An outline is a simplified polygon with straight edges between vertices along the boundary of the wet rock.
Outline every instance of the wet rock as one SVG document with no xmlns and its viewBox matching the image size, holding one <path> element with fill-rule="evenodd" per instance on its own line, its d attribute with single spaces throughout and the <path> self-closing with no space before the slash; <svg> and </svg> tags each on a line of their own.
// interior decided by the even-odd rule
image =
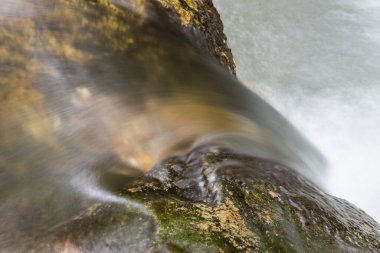
<svg viewBox="0 0 380 253">
<path fill-rule="evenodd" d="M 185 36 L 200 48 L 202 52 L 213 55 L 219 62 L 221 64 L 226 67 L 228 71 L 235 75 L 236 73 L 234 60 L 231 51 L 228 47 L 227 43 L 227 39 L 223 32 L 223 25 L 220 19 L 220 17 L 211 0 L 157 0 L 162 6 L 168 10 L 166 13 L 176 25 L 180 25 L 180 29 L 185 35 Z"/>
<path fill-rule="evenodd" d="M 161 172 L 152 171 L 149 175 L 131 182 L 118 192 L 119 196 L 138 202 L 147 209 L 140 209 L 117 205 L 96 205 L 85 212 L 47 238 L 50 244 L 53 240 L 55 247 L 70 247 L 80 252 L 300 252 L 378 252 L 380 245 L 380 226 L 370 217 L 359 209 L 345 201 L 328 195 L 286 166 L 253 157 L 239 155 L 227 150 L 216 153 L 203 150 L 190 164 L 185 162 L 186 157 L 171 158 L 155 168 Z M 197 176 L 190 180 L 190 175 L 194 176 L 195 170 L 200 175 L 211 166 L 215 169 L 210 192 L 207 186 L 211 182 L 207 177 Z M 183 167 L 180 172 L 162 180 L 161 174 L 165 168 L 170 175 L 173 167 Z M 43 248 L 36 248 L 37 252 L 47 252 Z"/>
</svg>

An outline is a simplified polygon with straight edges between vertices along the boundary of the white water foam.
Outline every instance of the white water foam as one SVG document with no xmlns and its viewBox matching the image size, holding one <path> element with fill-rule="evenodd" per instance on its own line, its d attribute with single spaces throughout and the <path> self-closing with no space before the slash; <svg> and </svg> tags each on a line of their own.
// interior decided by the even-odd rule
<svg viewBox="0 0 380 253">
<path fill-rule="evenodd" d="M 329 161 L 330 167 L 325 180 L 325 187 L 333 195 L 344 198 L 355 204 L 380 222 L 380 203 L 378 199 L 380 195 L 380 28 L 380 0 L 333 0 L 329 1 L 307 0 L 235 0 L 214 0 L 223 20 L 229 42 L 237 63 L 237 70 L 239 78 L 247 81 L 247 85 L 267 100 L 287 118 L 321 150 Z"/>
</svg>

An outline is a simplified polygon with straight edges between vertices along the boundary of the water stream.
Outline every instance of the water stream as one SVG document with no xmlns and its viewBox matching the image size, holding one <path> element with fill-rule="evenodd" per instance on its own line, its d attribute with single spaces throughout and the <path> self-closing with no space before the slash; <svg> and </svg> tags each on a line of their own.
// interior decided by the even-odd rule
<svg viewBox="0 0 380 253">
<path fill-rule="evenodd" d="M 203 55 L 180 34 L 168 28 L 169 24 L 162 19 L 141 21 L 139 10 L 133 10 L 120 14 L 114 6 L 90 1 L 40 0 L 31 2 L 27 0 L 7 1 L 0 4 L 0 39 L 1 43 L 0 92 L 1 101 L 0 120 L 0 247 L 15 253 L 19 246 L 43 236 L 55 227 L 75 217 L 82 211 L 95 203 L 121 204 L 148 214 L 149 210 L 140 204 L 114 194 L 113 190 L 135 176 L 139 176 L 167 157 L 184 154 L 196 147 L 210 144 L 229 148 L 238 152 L 277 161 L 294 168 L 314 181 L 323 169 L 323 160 L 320 155 L 277 111 L 240 83 L 216 62 Z"/>
<path fill-rule="evenodd" d="M 276 108 L 316 145 L 328 159 L 330 165 L 323 181 L 328 191 L 334 195 L 347 199 L 363 209 L 379 221 L 380 217 L 380 204 L 377 200 L 380 195 L 380 158 L 379 154 L 380 128 L 380 2 L 375 0 L 330 0 L 326 1 L 310 0 L 215 0 L 225 26 L 225 30 L 237 64 L 237 72 L 240 79 L 245 81 L 246 85 L 259 94 Z"/>
</svg>

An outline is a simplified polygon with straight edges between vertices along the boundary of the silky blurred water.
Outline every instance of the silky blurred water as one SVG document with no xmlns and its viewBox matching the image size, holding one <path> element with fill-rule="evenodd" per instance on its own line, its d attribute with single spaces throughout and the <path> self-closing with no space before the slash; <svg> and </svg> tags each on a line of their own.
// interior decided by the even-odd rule
<svg viewBox="0 0 380 253">
<path fill-rule="evenodd" d="M 379 221 L 380 217 L 380 204 L 378 200 L 380 195 L 380 157 L 379 153 L 380 129 L 380 1 L 372 0 L 332 0 L 328 1 L 308 0 L 235 0 L 214 0 L 225 26 L 225 30 L 237 64 L 237 73 L 239 78 L 276 108 L 316 145 L 329 160 L 330 168 L 325 176 L 324 184 L 329 192 L 352 202 Z"/>
<path fill-rule="evenodd" d="M 0 208 L 0 252 L 24 252 L 28 245 L 35 244 L 35 238 L 41 238 L 73 219 L 96 204 L 124 205 L 134 210 L 148 214 L 149 209 L 133 200 L 120 197 L 117 191 L 130 181 L 148 172 L 168 157 L 184 156 L 190 151 L 203 146 L 218 146 L 240 153 L 267 159 L 290 166 L 311 179 L 315 179 L 323 169 L 324 161 L 320 154 L 272 107 L 240 83 L 213 59 L 202 53 L 181 34 L 169 28 L 172 24 L 164 19 L 155 19 L 154 11 L 160 10 L 152 7 L 143 14 L 137 9 L 123 9 L 123 16 L 106 4 L 83 1 L 18 0 L 14 2 L 8 0 L 0 4 Z M 149 20 L 142 21 L 145 14 L 149 16 Z M 31 8 L 20 9 L 20 5 Z"/>
</svg>

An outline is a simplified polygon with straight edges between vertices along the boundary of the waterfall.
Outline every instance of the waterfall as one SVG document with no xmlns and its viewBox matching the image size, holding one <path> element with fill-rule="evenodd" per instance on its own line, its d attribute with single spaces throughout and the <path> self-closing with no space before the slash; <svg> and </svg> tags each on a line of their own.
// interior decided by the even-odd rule
<svg viewBox="0 0 380 253">
<path fill-rule="evenodd" d="M 163 160 L 169 157 L 185 155 L 198 147 L 209 146 L 223 147 L 238 153 L 271 160 L 293 168 L 304 175 L 314 180 L 323 169 L 323 157 L 277 111 L 242 84 L 211 57 L 206 56 L 181 33 L 169 27 L 170 23 L 162 19 L 144 19 L 139 10 L 131 10 L 106 4 L 102 1 L 95 5 L 92 1 L 39 0 L 34 1 L 19 0 L 15 2 L 7 1 L 0 8 L 0 39 L 3 43 L 0 52 L 0 106 L 0 202 L 0 248 L 26 246 L 30 238 L 43 237 L 46 232 L 76 217 L 81 213 L 98 203 L 127 206 L 132 209 L 149 215 L 149 208 L 133 200 L 120 197 L 117 192 L 129 182 L 149 171 Z M 31 5 L 26 9 L 20 9 L 24 4 Z"/>
</svg>

